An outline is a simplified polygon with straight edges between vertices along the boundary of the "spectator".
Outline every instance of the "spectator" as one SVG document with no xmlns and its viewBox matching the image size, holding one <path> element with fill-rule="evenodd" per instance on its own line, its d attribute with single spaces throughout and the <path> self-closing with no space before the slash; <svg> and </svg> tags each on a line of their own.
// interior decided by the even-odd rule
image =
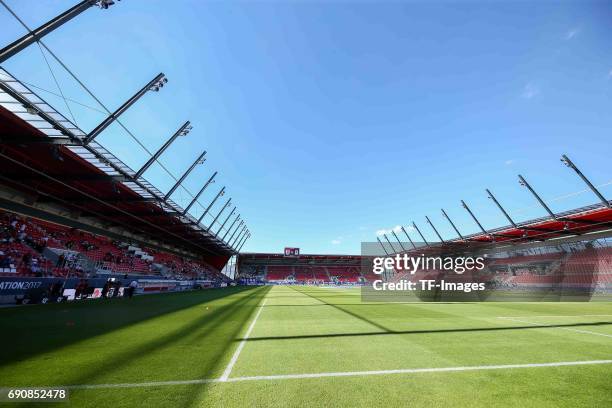
<svg viewBox="0 0 612 408">
<path fill-rule="evenodd" d="M 132 297 L 135 291 L 138 287 L 138 282 L 135 280 L 134 280 L 129 284 L 128 293 L 129 298 L 133 298 Z"/>
</svg>

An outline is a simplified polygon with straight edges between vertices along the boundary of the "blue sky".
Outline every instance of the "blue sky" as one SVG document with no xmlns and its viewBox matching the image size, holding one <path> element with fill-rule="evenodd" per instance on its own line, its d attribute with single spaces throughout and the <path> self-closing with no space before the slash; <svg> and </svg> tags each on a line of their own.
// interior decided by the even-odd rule
<svg viewBox="0 0 612 408">
<path fill-rule="evenodd" d="M 584 184 L 558 160 L 566 152 L 607 196 L 612 198 L 611 144 L 612 60 L 612 11 L 606 3 L 572 2 L 325 2 L 294 1 L 258 2 L 152 1 L 124 0 L 108 10 L 90 9 L 44 40 L 112 110 L 159 72 L 165 72 L 170 82 L 159 94 L 149 94 L 122 118 L 132 132 L 153 152 L 188 118 L 195 127 L 190 135 L 175 142 L 161 161 L 177 176 L 206 148 L 208 160 L 185 183 L 193 193 L 218 169 L 218 183 L 201 200 L 204 207 L 223 184 L 247 221 L 253 236 L 242 250 L 280 252 L 284 246 L 299 246 L 303 253 L 359 253 L 361 241 L 374 241 L 377 232 L 416 221 L 429 240 L 435 237 L 423 220 L 428 214 L 446 239 L 455 236 L 439 212 L 443 206 L 464 234 L 478 230 L 458 201 L 464 198 L 488 229 L 506 224 L 483 190 L 489 187 L 518 221 L 545 215 L 515 177 L 521 172 L 557 212 L 596 202 L 594 195 L 584 191 Z M 31 47 L 3 65 L 21 79 L 57 93 L 57 89 L 37 47 Z M 6 0 L 29 25 L 36 26 L 71 6 L 75 1 Z M 142 149 L 116 126 L 99 136 L 99 141 L 135 169 L 147 160 Z M 51 64 L 65 95 L 89 106 L 96 105 L 57 65 Z M 105 115 L 72 103 L 68 104 L 82 129 L 91 130 Z M 24 33 L 23 29 L 0 8 L 0 40 L 4 45 Z M 156 164 L 144 176 L 165 192 L 173 180 Z M 68 112 L 61 98 L 40 92 L 58 110 Z M 180 190 L 173 198 L 185 206 L 189 197 Z"/>
</svg>

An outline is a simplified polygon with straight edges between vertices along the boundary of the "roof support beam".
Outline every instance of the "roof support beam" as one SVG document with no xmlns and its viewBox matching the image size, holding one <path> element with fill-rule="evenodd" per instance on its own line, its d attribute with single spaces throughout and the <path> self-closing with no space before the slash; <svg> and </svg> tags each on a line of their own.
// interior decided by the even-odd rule
<svg viewBox="0 0 612 408">
<path fill-rule="evenodd" d="M 388 238 L 386 234 L 383 234 L 384 237 L 386 241 L 387 241 L 391 248 L 393 252 L 393 253 L 397 253 L 396 249 L 394 247 Z"/>
<path fill-rule="evenodd" d="M 611 204 L 598 190 L 590 181 L 565 154 L 563 154 L 561 160 L 566 166 L 574 170 L 585 183 L 591 190 L 602 202 L 606 207 L 611 208 Z"/>
<path fill-rule="evenodd" d="M 246 224 L 244 224 L 242 230 L 237 234 L 235 239 L 230 243 L 228 245 L 230 248 L 233 247 L 235 243 L 242 234 L 246 231 L 248 231 L 247 228 Z"/>
<path fill-rule="evenodd" d="M 467 211 L 478 226 L 480 228 L 484 235 L 491 237 L 491 234 L 490 234 L 486 231 L 482 225 L 468 206 L 463 199 L 462 201 L 461 199 L 461 203 L 463 207 Z"/>
<path fill-rule="evenodd" d="M 35 42 L 39 41 L 45 36 L 77 16 L 97 3 L 97 0 L 84 0 L 37 28 L 6 46 L 0 50 L 0 64 L 4 63 L 9 58 L 26 48 Z M 110 5 L 106 0 L 104 3 Z M 13 13 L 9 8 L 9 12 Z M 108 7 L 100 7 L 102 8 L 109 8 Z"/>
<path fill-rule="evenodd" d="M 489 197 L 496 205 L 503 214 L 513 227 L 522 230 L 527 234 L 526 231 L 547 232 L 556 232 L 553 230 L 545 229 L 541 228 L 525 227 L 518 226 L 499 202 L 493 194 L 489 189 L 485 189 Z M 529 236 L 525 235 L 526 239 Z M 564 233 L 566 232 L 561 232 Z"/>
<path fill-rule="evenodd" d="M 428 216 L 425 216 L 425 217 L 427 221 L 434 231 L 440 240 L 441 243 L 445 243 L 445 242 L 431 221 Z"/>
<path fill-rule="evenodd" d="M 249 237 L 251 236 L 251 234 L 248 229 L 247 231 L 248 232 L 241 237 L 237 242 L 234 248 L 236 248 L 236 252 L 238 252 L 241 244 Z"/>
<path fill-rule="evenodd" d="M 224 195 L 225 189 L 225 187 L 222 187 L 215 197 L 206 209 L 199 218 L 197 222 L 198 225 L 201 222 L 205 216 L 209 211 L 220 196 Z"/>
<path fill-rule="evenodd" d="M 165 195 L 163 199 L 164 202 L 168 200 L 168 199 L 174 192 L 182 183 L 186 178 L 194 169 L 198 164 L 202 164 L 207 160 L 203 157 L 205 156 L 207 152 L 205 150 L 193 163 L 174 185 Z"/>
<path fill-rule="evenodd" d="M 523 176 L 519 174 L 518 176 L 519 180 L 519 184 L 527 188 L 537 200 L 540 204 L 547 212 L 552 218 L 556 220 L 557 218 L 555 214 L 552 211 L 541 198 L 537 193 L 531 186 L 524 178 Z"/>
<path fill-rule="evenodd" d="M 494 195 L 493 194 L 489 189 L 484 189 L 487 193 L 489 198 L 495 203 L 498 208 L 503 214 L 513 227 L 518 228 L 517 225 L 506 211 L 501 205 Z"/>
<path fill-rule="evenodd" d="M 208 186 L 211 183 L 215 181 L 213 181 L 218 172 L 216 170 L 213 174 L 192 200 L 186 208 L 184 209 L 182 214 L 185 215 L 189 210 L 195 203 Z"/>
<path fill-rule="evenodd" d="M 404 251 L 405 253 L 406 249 L 403 246 L 402 242 L 400 240 L 394 230 L 391 231 L 395 238 L 399 244 L 403 252 Z"/>
<path fill-rule="evenodd" d="M 217 215 L 213 220 L 209 226 L 208 229 L 209 230 L 213 227 L 214 223 L 218 220 L 219 217 L 223 212 L 231 203 L 231 198 L 229 198 L 225 204 L 221 209 Z"/>
<path fill-rule="evenodd" d="M 441 211 L 443 215 L 447 220 L 453 228 L 458 235 L 461 240 L 464 240 L 464 238 L 462 234 L 460 233 L 458 229 L 450 218 L 447 214 L 444 209 L 441 209 Z"/>
<path fill-rule="evenodd" d="M 240 214 L 238 214 L 236 218 L 231 224 L 230 226 L 224 235 L 221 239 L 223 242 L 225 239 L 225 238 L 227 235 L 232 229 L 235 224 L 240 218 Z"/>
<path fill-rule="evenodd" d="M 236 252 L 238 252 L 239 253 L 242 248 L 247 240 L 251 237 L 251 236 L 250 232 L 247 237 L 246 237 L 238 248 Z"/>
<path fill-rule="evenodd" d="M 164 74 L 160 73 L 124 103 L 114 112 L 103 121 L 87 135 L 83 142 L 86 145 L 90 143 L 109 126 L 122 114 L 137 101 L 148 91 L 158 91 L 167 81 Z"/>
<path fill-rule="evenodd" d="M 413 248 L 413 249 L 417 249 L 416 245 L 414 243 L 403 226 L 401 226 L 401 228 L 404 233 L 408 239 L 411 244 Z"/>
<path fill-rule="evenodd" d="M 380 239 L 381 238 L 377 237 L 377 240 L 380 245 L 387 256 L 389 256 L 389 254 L 386 249 L 384 245 Z"/>
<path fill-rule="evenodd" d="M 415 222 L 412 223 L 413 226 L 420 236 L 425 244 L 429 247 L 430 246 L 429 244 L 419 229 Z"/>
<path fill-rule="evenodd" d="M 232 239 L 236 233 L 244 223 L 244 219 L 243 221 L 242 219 L 236 228 L 230 236 L 229 239 L 225 242 L 227 242 L 229 246 L 229 244 L 232 240 Z M 240 218 L 240 216 L 237 217 Z M 229 233 L 229 230 L 228 231 Z"/>
<path fill-rule="evenodd" d="M 138 179 L 161 155 L 174 141 L 178 136 L 186 136 L 192 128 L 189 121 L 186 121 L 166 142 L 163 146 L 158 149 L 152 157 L 138 170 L 134 176 L 134 179 Z"/>
<path fill-rule="evenodd" d="M 226 218 L 220 227 L 216 234 L 218 236 L 220 232 L 221 232 L 223 228 L 226 224 L 227 222 L 230 218 L 235 212 L 237 208 L 235 205 L 234 207 L 230 213 Z"/>
</svg>

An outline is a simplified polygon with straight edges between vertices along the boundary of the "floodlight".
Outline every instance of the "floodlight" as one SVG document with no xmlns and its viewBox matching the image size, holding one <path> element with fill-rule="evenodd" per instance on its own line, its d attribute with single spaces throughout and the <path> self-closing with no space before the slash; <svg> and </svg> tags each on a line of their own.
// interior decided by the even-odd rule
<svg viewBox="0 0 612 408">
<path fill-rule="evenodd" d="M 94 4 L 96 5 L 101 9 L 107 9 L 111 6 L 115 4 L 115 1 L 113 0 L 94 0 Z M 122 0 L 118 0 L 116 1 L 120 1 Z"/>
<path fill-rule="evenodd" d="M 194 126 L 190 125 L 186 127 L 179 133 L 179 136 L 184 136 L 188 135 L 193 128 L 193 127 Z"/>
<path fill-rule="evenodd" d="M 168 81 L 166 77 L 164 76 L 162 76 L 162 77 L 150 86 L 149 89 L 151 91 L 158 92 Z"/>
</svg>

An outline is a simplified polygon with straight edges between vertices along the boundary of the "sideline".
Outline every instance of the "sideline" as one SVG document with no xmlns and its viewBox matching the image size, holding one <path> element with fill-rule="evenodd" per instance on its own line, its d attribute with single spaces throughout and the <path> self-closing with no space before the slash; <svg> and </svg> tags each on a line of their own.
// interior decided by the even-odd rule
<svg viewBox="0 0 612 408">
<path fill-rule="evenodd" d="M 61 386 L 53 386 L 54 388 L 81 389 L 102 389 L 125 388 L 149 387 L 183 385 L 213 383 L 221 383 L 251 381 L 268 381 L 296 379 L 335 377 L 370 376 L 376 375 L 407 374 L 451 372 L 479 371 L 484 370 L 498 370 L 555 367 L 591 365 L 612 364 L 612 360 L 589 360 L 587 361 L 553 362 L 549 363 L 515 364 L 448 367 L 405 369 L 366 371 L 340 372 L 331 372 L 300 374 L 275 375 L 259 376 L 236 377 L 223 380 L 221 378 L 188 380 L 135 383 L 101 384 Z"/>
</svg>

